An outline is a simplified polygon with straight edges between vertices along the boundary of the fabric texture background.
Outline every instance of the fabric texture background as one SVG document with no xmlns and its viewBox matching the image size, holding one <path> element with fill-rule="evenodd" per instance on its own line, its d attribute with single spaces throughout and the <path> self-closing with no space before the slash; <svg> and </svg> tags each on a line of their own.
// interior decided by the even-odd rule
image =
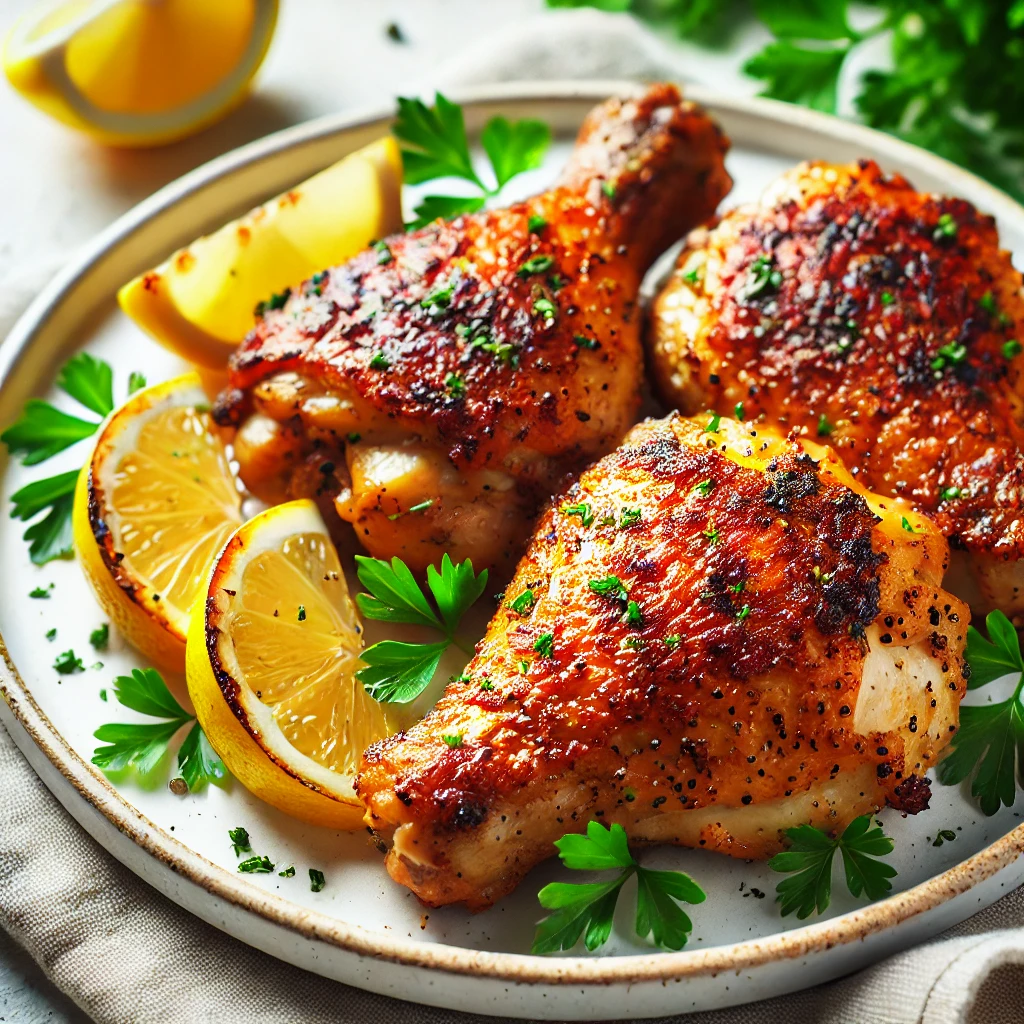
<svg viewBox="0 0 1024 1024">
<path fill-rule="evenodd" d="M 366 993 L 301 971 L 246 946 L 184 912 L 114 860 L 71 819 L 36 776 L 5 731 L 0 726 L 0 775 L 5 791 L 0 803 L 0 923 L 28 952 L 61 990 L 99 1024 L 192 1024 L 243 1019 L 249 1024 L 288 1022 L 457 1024 L 494 1019 L 423 1007 Z M 763 1024 L 798 1020 L 805 1024 L 1004 1024 L 1024 1021 L 1024 889 L 1020 889 L 943 936 L 843 980 L 789 996 L 742 1007 L 676 1018 L 689 1024 Z M 592 11 L 564 11 L 526 22 L 481 45 L 423 85 L 572 77 L 687 78 L 680 56 L 630 21 L 608 18 Z M 0 284 L 0 338 L 56 268 L 57 260 L 21 267 Z"/>
</svg>

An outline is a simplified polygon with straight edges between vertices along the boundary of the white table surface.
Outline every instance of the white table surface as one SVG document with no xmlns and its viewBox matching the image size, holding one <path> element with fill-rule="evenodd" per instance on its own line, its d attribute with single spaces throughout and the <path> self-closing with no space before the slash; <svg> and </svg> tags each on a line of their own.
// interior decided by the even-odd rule
<svg viewBox="0 0 1024 1024">
<path fill-rule="evenodd" d="M 128 208 L 174 178 L 225 151 L 280 128 L 345 108 L 388 105 L 396 94 L 430 87 L 433 71 L 464 51 L 469 44 L 544 11 L 544 0 L 281 0 L 281 12 L 273 43 L 252 96 L 228 118 L 194 138 L 166 147 L 145 151 L 105 149 L 40 114 L 0 81 L 0 139 L 4 140 L 0 171 L 0 192 L 6 200 L 0 226 L 0 303 L 12 283 L 58 267 L 73 251 Z M 0 930 L 0 1021 L 26 1024 L 81 1022 L 87 1018 L 47 981 L 31 959 Z M 765 34 L 754 26 L 743 30 L 727 51 L 712 52 L 683 44 L 692 77 L 731 93 L 753 94 L 757 86 L 738 71 L 744 57 L 759 46 Z M 0 30 L 5 30 L 34 0 L 0 0 Z M 406 41 L 398 44 L 387 36 L 386 27 L 393 22 L 399 24 Z"/>
</svg>

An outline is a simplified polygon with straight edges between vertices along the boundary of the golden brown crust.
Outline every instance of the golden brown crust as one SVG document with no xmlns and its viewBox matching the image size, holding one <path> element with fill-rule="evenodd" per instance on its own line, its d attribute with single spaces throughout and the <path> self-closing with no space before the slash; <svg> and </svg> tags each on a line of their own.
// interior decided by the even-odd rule
<svg viewBox="0 0 1024 1024">
<path fill-rule="evenodd" d="M 1024 338 L 1024 305 L 1020 275 L 1000 248 L 995 223 L 965 201 L 917 193 L 900 175 L 885 175 L 873 161 L 847 166 L 807 164 L 786 175 L 758 206 L 736 210 L 710 232 L 695 232 L 681 256 L 676 274 L 658 300 L 650 339 L 657 381 L 666 400 L 688 412 L 709 406 L 727 414 L 741 401 L 748 420 L 758 417 L 812 437 L 824 432 L 858 478 L 878 493 L 902 496 L 933 517 L 953 544 L 976 554 L 1016 559 L 1024 555 L 1024 389 L 1019 341 Z"/>
<path fill-rule="evenodd" d="M 903 510 L 849 489 L 843 468 L 814 446 L 815 458 L 794 444 L 723 421 L 713 433 L 700 422 L 674 417 L 637 426 L 617 451 L 601 460 L 544 517 L 475 658 L 421 724 L 366 751 L 357 785 L 371 824 L 386 831 L 400 825 L 388 869 L 430 903 L 461 899 L 478 906 L 509 890 L 531 864 L 551 854 L 550 839 L 585 825 L 576 805 L 582 792 L 588 815 L 619 821 L 640 839 L 708 846 L 741 856 L 765 855 L 778 847 L 777 829 L 709 824 L 697 837 L 689 833 L 678 812 L 737 811 L 802 796 L 829 782 L 856 789 L 836 796 L 824 821 L 838 823 L 888 802 L 910 811 L 921 807 L 921 778 L 949 737 L 964 686 L 962 653 L 967 619 L 964 607 L 937 587 L 947 549 L 939 533 L 924 520 L 902 527 Z M 527 807 L 533 800 L 550 805 L 508 843 L 517 855 L 485 883 L 461 881 L 456 868 L 474 831 Z M 888 648 L 914 650 L 892 670 L 892 679 L 921 670 L 926 676 L 901 681 L 910 696 L 890 706 L 884 666 Z M 858 704 L 871 651 L 871 695 Z M 668 834 L 650 819 L 675 814 Z M 534 600 L 511 606 L 527 590 Z M 462 737 L 453 748 L 441 738 Z"/>
</svg>

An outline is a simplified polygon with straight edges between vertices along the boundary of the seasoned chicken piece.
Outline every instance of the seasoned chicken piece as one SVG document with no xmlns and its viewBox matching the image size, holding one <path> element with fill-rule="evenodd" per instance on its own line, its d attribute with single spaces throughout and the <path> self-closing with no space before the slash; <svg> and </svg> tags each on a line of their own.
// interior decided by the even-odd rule
<svg viewBox="0 0 1024 1024">
<path fill-rule="evenodd" d="M 809 441 L 799 445 L 732 421 L 673 417 L 636 426 L 619 449 L 597 463 L 545 514 L 474 660 L 421 723 L 367 749 L 356 784 L 370 826 L 392 841 L 385 863 L 392 876 L 432 906 L 455 902 L 482 909 L 509 892 L 532 866 L 554 853 L 553 840 L 594 820 L 621 823 L 632 841 L 701 847 L 744 858 L 767 856 L 780 848 L 781 830 L 806 822 L 831 831 L 887 803 L 912 814 L 928 805 L 927 773 L 956 730 L 964 680 L 967 607 L 940 587 L 949 546 L 935 526 L 900 503 L 863 491 L 832 452 Z"/>
<path fill-rule="evenodd" d="M 643 370 L 637 301 L 640 280 L 652 261 L 682 233 L 707 219 L 732 184 L 722 164 L 727 143 L 714 123 L 670 85 L 657 85 L 637 98 L 610 100 L 587 117 L 569 166 L 554 189 L 510 208 L 467 215 L 379 243 L 343 266 L 317 275 L 293 291 L 281 308 L 267 311 L 230 362 L 230 385 L 214 409 L 218 423 L 240 425 L 235 448 L 245 483 L 266 501 L 325 494 L 374 556 L 398 556 L 420 570 L 445 554 L 512 570 L 542 503 L 585 465 L 614 446 L 635 419 Z"/>
<path fill-rule="evenodd" d="M 713 230 L 692 233 L 675 272 L 656 303 L 649 340 L 655 381 L 666 401 L 688 413 L 710 407 L 729 415 L 740 402 L 748 419 L 827 439 L 859 480 L 881 494 L 903 497 L 934 519 L 955 550 L 949 585 L 980 614 L 998 606 L 1021 624 L 1024 611 L 1024 360 L 1020 355 L 1024 331 L 1022 279 L 1000 247 L 995 222 L 964 201 L 917 193 L 902 177 L 884 175 L 873 162 L 847 166 L 805 164 L 784 176 L 757 205 L 730 212 Z"/>
</svg>

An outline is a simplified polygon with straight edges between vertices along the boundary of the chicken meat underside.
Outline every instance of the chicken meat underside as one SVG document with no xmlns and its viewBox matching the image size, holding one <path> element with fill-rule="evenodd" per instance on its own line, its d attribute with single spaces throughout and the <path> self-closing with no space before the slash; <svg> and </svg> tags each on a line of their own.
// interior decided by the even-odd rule
<svg viewBox="0 0 1024 1024">
<path fill-rule="evenodd" d="M 954 549 L 948 586 L 970 603 L 977 616 L 997 607 L 1024 624 L 1024 355 L 1024 299 L 1021 276 L 1000 246 L 995 222 L 965 201 L 918 193 L 899 175 L 885 175 L 873 161 L 850 165 L 804 164 L 782 177 L 756 205 L 736 209 L 710 230 L 696 230 L 689 238 L 673 275 L 656 302 L 648 339 L 654 381 L 665 401 L 689 414 L 708 407 L 730 415 L 741 402 L 746 419 L 829 441 L 859 480 L 879 494 L 902 497 L 934 519 Z"/>
<path fill-rule="evenodd" d="M 281 309 L 267 311 L 230 361 L 229 384 L 213 410 L 219 424 L 238 427 L 234 443 L 242 479 L 256 495 L 270 502 L 315 496 L 354 526 L 358 539 L 376 557 L 400 556 L 415 570 L 437 562 L 443 553 L 511 573 L 543 503 L 575 473 L 619 442 L 638 414 L 643 365 L 637 297 L 641 277 L 656 257 L 685 232 L 708 219 L 732 184 L 722 162 L 728 144 L 715 123 L 670 85 L 655 85 L 636 98 L 610 100 L 588 115 L 562 179 L 549 191 L 505 209 L 483 211 L 386 239 L 353 259 L 296 287 Z"/>
<path fill-rule="evenodd" d="M 480 910 L 510 891 L 534 864 L 552 855 L 557 837 L 584 830 L 589 819 L 623 825 L 632 842 L 702 847 L 739 857 L 766 857 L 780 848 L 781 830 L 805 822 L 833 830 L 887 803 L 910 813 L 928 806 L 927 772 L 955 732 L 963 692 L 967 608 L 940 586 L 949 547 L 936 527 L 898 502 L 864 492 L 830 450 L 723 419 L 715 432 L 677 415 L 635 426 L 619 449 L 595 464 L 545 514 L 474 659 L 420 724 L 368 748 L 356 784 L 371 826 L 390 846 L 385 865 L 392 876 L 431 906 L 459 902 Z M 902 526 L 906 514 L 919 521 L 913 533 Z"/>
</svg>

